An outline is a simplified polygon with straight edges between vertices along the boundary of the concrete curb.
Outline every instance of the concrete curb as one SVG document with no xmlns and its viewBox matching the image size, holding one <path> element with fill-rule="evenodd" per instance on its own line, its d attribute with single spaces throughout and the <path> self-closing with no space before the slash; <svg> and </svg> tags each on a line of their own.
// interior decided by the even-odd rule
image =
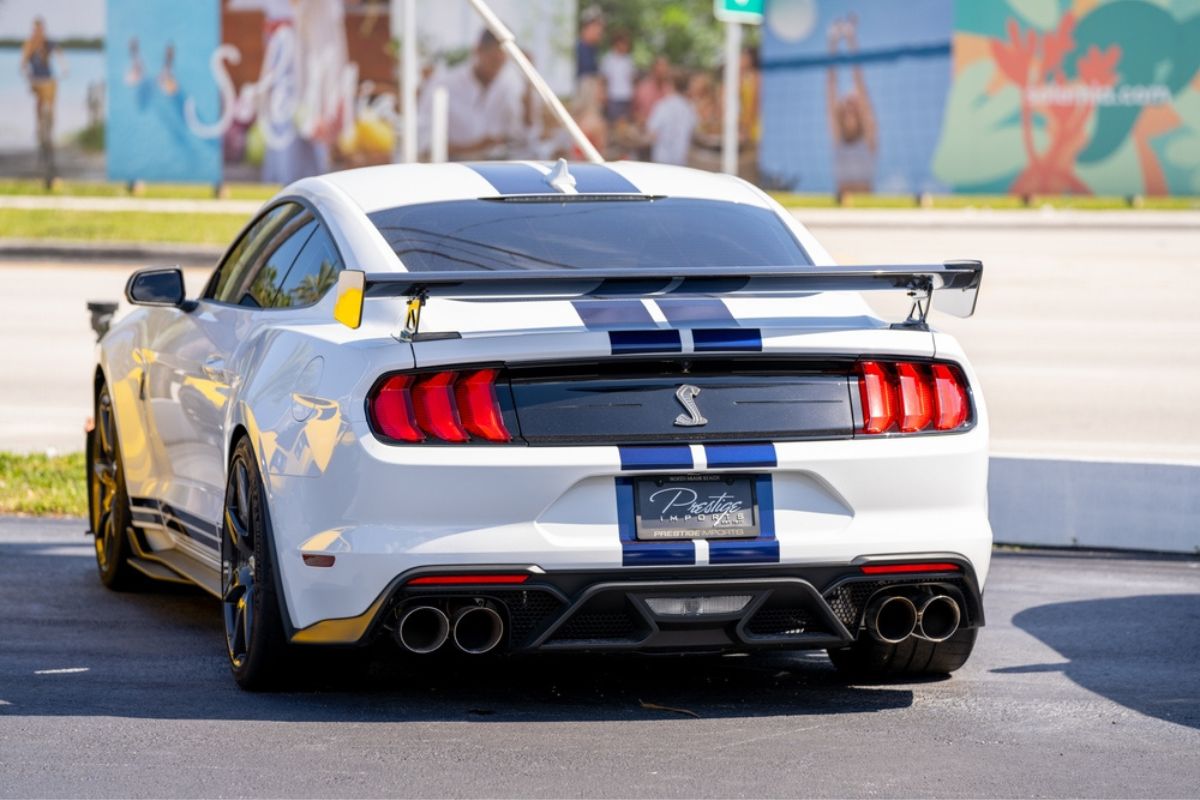
<svg viewBox="0 0 1200 800">
<path fill-rule="evenodd" d="M 186 214 L 223 214 L 248 216 L 254 214 L 265 203 L 258 201 L 211 199 L 188 199 L 109 197 L 39 196 L 0 196 L 0 209 L 72 211 L 125 212 Z"/>
<path fill-rule="evenodd" d="M 822 209 L 790 208 L 790 213 L 802 223 L 814 229 L 885 229 L 889 228 L 920 229 L 952 228 L 956 230 L 982 229 L 995 230 L 1061 229 L 1096 230 L 1126 229 L 1139 231 L 1164 230 L 1192 232 L 1200 228 L 1200 211 L 1087 211 L 1040 209 L 1030 210 L 946 209 L 906 209 L 888 210 L 866 209 Z"/>
<path fill-rule="evenodd" d="M 1039 546 L 1128 549 L 1194 554 L 1200 553 L 1200 465 L 1088 461 L 1047 458 L 1014 458 L 995 456 L 990 459 L 989 492 L 989 515 L 997 543 Z"/>
<path fill-rule="evenodd" d="M 109 264 L 113 262 L 131 262 L 189 266 L 213 266 L 224 252 L 224 247 L 206 245 L 94 242 L 80 242 L 49 240 L 0 239 L 0 260 L 30 259 Z"/>
</svg>

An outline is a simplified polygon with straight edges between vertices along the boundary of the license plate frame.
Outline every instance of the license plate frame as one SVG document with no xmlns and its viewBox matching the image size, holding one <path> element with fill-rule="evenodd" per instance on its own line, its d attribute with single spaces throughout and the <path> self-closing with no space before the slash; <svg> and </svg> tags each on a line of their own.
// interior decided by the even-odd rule
<svg viewBox="0 0 1200 800">
<path fill-rule="evenodd" d="M 700 539 L 753 539 L 760 536 L 761 528 L 757 494 L 757 476 L 742 474 L 671 474 L 635 478 L 633 482 L 635 537 L 638 541 L 674 541 Z"/>
</svg>

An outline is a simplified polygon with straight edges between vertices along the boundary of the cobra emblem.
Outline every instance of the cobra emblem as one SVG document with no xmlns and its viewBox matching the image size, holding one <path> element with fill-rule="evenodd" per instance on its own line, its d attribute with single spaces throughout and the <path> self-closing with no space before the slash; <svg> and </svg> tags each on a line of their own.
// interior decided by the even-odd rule
<svg viewBox="0 0 1200 800">
<path fill-rule="evenodd" d="M 695 399 L 702 391 L 699 387 L 688 384 L 679 386 L 675 394 L 677 399 L 687 412 L 687 414 L 679 414 L 674 421 L 674 425 L 686 427 L 704 426 L 709 422 L 700 412 Z"/>
</svg>

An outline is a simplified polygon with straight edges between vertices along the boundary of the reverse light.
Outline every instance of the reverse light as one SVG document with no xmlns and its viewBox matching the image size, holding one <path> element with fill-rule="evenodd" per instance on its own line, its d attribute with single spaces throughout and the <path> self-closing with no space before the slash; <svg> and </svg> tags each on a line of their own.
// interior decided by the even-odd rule
<svg viewBox="0 0 1200 800">
<path fill-rule="evenodd" d="M 865 434 L 914 433 L 933 430 L 948 431 L 964 427 L 970 419 L 970 407 L 965 378 L 956 366 L 943 363 L 926 364 L 911 362 L 884 362 L 871 360 L 859 362 L 857 366 L 863 420 L 860 432 Z"/>
<path fill-rule="evenodd" d="M 495 369 L 479 369 L 463 372 L 449 371 L 415 374 L 394 374 L 381 381 L 372 392 L 368 404 L 372 427 L 382 437 L 396 442 L 417 443 L 432 440 L 447 443 L 464 443 L 474 439 L 499 443 L 510 442 L 513 437 L 507 428 L 497 395 L 496 384 L 499 371 Z"/>
</svg>

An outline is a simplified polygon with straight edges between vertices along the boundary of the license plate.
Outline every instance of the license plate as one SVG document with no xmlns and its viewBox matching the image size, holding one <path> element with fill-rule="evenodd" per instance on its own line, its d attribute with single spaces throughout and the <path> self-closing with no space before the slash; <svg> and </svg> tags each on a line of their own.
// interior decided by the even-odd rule
<svg viewBox="0 0 1200 800">
<path fill-rule="evenodd" d="M 635 531 L 638 540 L 671 540 L 701 538 L 756 538 L 759 534 L 759 524 L 754 487 L 754 477 L 743 475 L 681 475 L 640 478 L 635 480 Z"/>
</svg>

